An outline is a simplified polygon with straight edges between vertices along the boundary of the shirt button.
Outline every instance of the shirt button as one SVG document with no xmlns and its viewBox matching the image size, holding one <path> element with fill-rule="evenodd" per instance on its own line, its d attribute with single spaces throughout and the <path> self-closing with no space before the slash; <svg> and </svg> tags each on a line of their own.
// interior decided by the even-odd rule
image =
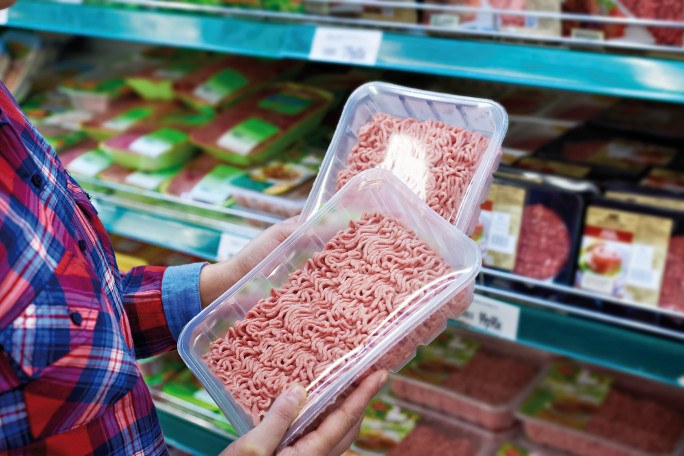
<svg viewBox="0 0 684 456">
<path fill-rule="evenodd" d="M 87 247 L 86 241 L 84 240 L 79 240 L 78 243 L 79 248 L 81 251 L 85 251 Z"/>
<path fill-rule="evenodd" d="M 34 174 L 31 178 L 31 181 L 34 186 L 38 188 L 42 188 L 43 184 L 43 179 L 42 175 L 38 174 Z"/>
<path fill-rule="evenodd" d="M 82 315 L 78 312 L 73 312 L 70 314 L 70 318 L 75 325 L 80 326 L 82 322 Z"/>
</svg>

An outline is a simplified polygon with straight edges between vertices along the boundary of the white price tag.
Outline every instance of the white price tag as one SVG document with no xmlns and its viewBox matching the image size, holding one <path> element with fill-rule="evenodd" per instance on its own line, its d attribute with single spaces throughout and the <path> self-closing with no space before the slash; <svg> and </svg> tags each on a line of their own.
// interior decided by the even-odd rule
<svg viewBox="0 0 684 456">
<path fill-rule="evenodd" d="M 8 23 L 9 19 L 9 9 L 3 9 L 5 10 L 0 10 L 0 25 L 5 25 Z"/>
<path fill-rule="evenodd" d="M 476 294 L 473 303 L 459 319 L 462 322 L 468 325 L 485 331 L 493 334 L 499 337 L 511 340 L 516 340 L 519 322 L 520 310 L 518 307 L 493 299 Z"/>
<path fill-rule="evenodd" d="M 157 158 L 170 150 L 173 146 L 166 141 L 149 135 L 138 138 L 129 145 L 129 149 L 133 152 L 152 158 Z"/>
<path fill-rule="evenodd" d="M 309 56 L 310 60 L 366 65 L 375 65 L 383 35 L 381 31 L 371 30 L 361 30 L 331 27 L 317 27 L 313 40 Z"/>
<path fill-rule="evenodd" d="M 227 233 L 223 232 L 221 236 L 218 248 L 217 257 L 217 261 L 223 261 L 233 256 L 241 250 L 245 245 L 251 241 L 249 238 L 231 233 Z"/>
</svg>

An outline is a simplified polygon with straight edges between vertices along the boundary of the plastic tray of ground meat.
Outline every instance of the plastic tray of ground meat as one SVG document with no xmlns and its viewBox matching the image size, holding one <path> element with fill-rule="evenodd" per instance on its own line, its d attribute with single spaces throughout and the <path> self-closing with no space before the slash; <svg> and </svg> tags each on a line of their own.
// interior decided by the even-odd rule
<svg viewBox="0 0 684 456">
<path fill-rule="evenodd" d="M 433 209 L 461 231 L 472 232 L 477 223 L 480 204 L 484 201 L 493 173 L 501 158 L 501 145 L 508 126 L 507 114 L 501 106 L 493 101 L 418 90 L 380 82 L 371 82 L 360 87 L 348 99 L 311 194 L 302 212 L 302 221 L 309 217 L 356 173 L 369 168 L 379 167 L 391 170 Z"/>
<path fill-rule="evenodd" d="M 525 435 L 532 442 L 581 456 L 679 456 L 684 454 L 684 397 L 678 388 L 611 371 L 607 371 L 593 366 L 589 367 L 581 363 L 572 363 L 591 372 L 606 374 L 614 380 L 602 404 L 598 407 L 581 401 L 576 403 L 567 397 L 557 408 L 548 408 L 545 414 L 566 423 L 561 425 L 556 419 L 529 416 L 519 409 L 516 415 L 522 422 Z M 584 425 L 579 427 L 572 425 L 576 410 L 585 410 Z M 587 393 L 591 387 L 588 383 L 590 377 L 583 375 Z"/>
<path fill-rule="evenodd" d="M 446 327 L 447 320 L 461 314 L 470 304 L 480 263 L 479 248 L 462 233 L 454 229 L 419 199 L 408 187 L 386 170 L 374 169 L 357 176 L 247 275 L 191 321 L 183 330 L 178 345 L 180 354 L 239 433 L 244 434 L 260 421 L 274 399 L 288 386 L 296 382 L 308 388 L 308 397 L 300 413 L 283 440 L 283 445 L 291 442 L 319 417 L 354 381 L 378 367 L 396 371 L 414 356 L 417 345 L 428 343 Z"/>
<path fill-rule="evenodd" d="M 419 350 L 419 355 L 391 379 L 390 388 L 395 395 L 412 403 L 423 405 L 450 415 L 465 419 L 493 432 L 510 428 L 515 422 L 514 411 L 535 384 L 543 370 L 543 364 L 547 357 L 543 353 L 514 344 L 481 336 L 470 332 L 450 328 L 430 345 Z"/>
</svg>

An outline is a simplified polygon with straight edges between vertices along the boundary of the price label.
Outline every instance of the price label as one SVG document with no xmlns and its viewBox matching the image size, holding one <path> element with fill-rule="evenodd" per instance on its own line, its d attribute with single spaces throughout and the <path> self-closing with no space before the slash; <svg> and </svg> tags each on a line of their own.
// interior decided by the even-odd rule
<svg viewBox="0 0 684 456">
<path fill-rule="evenodd" d="M 516 340 L 519 322 L 520 310 L 518 307 L 493 299 L 479 295 L 475 295 L 473 302 L 466 312 L 458 320 L 472 327 L 483 330 L 505 339 Z"/>
<path fill-rule="evenodd" d="M 317 27 L 312 44 L 309 56 L 310 60 L 365 65 L 375 65 L 383 35 L 381 31 L 348 29 L 332 27 Z"/>
<path fill-rule="evenodd" d="M 8 23 L 9 19 L 9 9 L 3 9 L 5 10 L 0 10 L 0 25 L 5 25 Z"/>
<path fill-rule="evenodd" d="M 237 254 L 245 245 L 251 241 L 251 239 L 244 236 L 224 232 L 221 235 L 217 255 L 217 261 L 223 261 Z"/>
</svg>

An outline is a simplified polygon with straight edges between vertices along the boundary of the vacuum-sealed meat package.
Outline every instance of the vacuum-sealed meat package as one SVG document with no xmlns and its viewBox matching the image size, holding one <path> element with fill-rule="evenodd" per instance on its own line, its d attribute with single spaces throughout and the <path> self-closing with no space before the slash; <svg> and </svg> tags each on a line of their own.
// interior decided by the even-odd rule
<svg viewBox="0 0 684 456">
<path fill-rule="evenodd" d="M 501 159 L 501 145 L 507 126 L 507 116 L 502 107 L 492 101 L 416 90 L 384 83 L 373 82 L 363 85 L 350 96 L 311 193 L 301 217 L 303 221 L 309 217 L 353 176 L 366 169 L 383 168 L 392 171 L 438 214 L 464 232 L 470 232 L 475 228 L 479 207 L 485 197 L 493 172 Z"/>
<path fill-rule="evenodd" d="M 437 215 L 389 171 L 376 169 L 358 175 L 260 264 L 186 326 L 179 339 L 179 352 L 241 435 L 258 424 L 274 399 L 291 384 L 298 383 L 308 388 L 308 398 L 302 410 L 285 437 L 283 444 L 289 443 L 308 427 L 351 383 L 374 369 L 398 370 L 413 356 L 418 345 L 429 341 L 445 328 L 447 319 L 459 316 L 470 304 L 480 261 L 479 251 L 473 242 Z"/>
<path fill-rule="evenodd" d="M 163 103 L 132 101 L 125 101 L 115 105 L 105 113 L 98 115 L 83 123 L 82 128 L 90 137 L 100 141 L 108 139 L 132 128 L 154 120 L 162 115 L 177 108 L 172 103 Z"/>
</svg>

